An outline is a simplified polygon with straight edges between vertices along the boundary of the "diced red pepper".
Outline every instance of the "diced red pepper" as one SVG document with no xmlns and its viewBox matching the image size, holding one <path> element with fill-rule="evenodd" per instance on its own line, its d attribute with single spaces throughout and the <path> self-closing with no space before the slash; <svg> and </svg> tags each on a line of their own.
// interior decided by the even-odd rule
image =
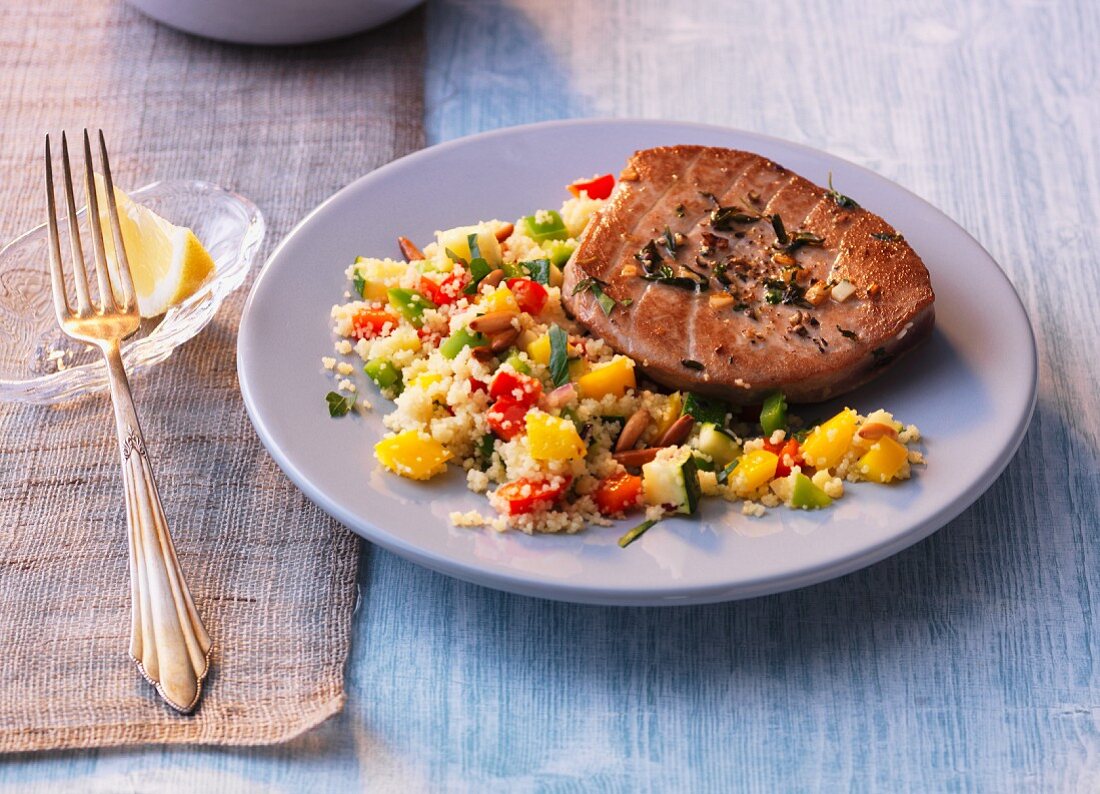
<svg viewBox="0 0 1100 794">
<path fill-rule="evenodd" d="M 777 455 L 779 459 L 775 475 L 777 477 L 785 477 L 791 474 L 791 465 L 804 466 L 804 461 L 801 455 L 798 441 L 792 438 L 781 444 L 774 444 L 769 441 L 765 440 L 764 449 Z M 786 463 L 786 457 L 790 458 L 791 464 Z"/>
<path fill-rule="evenodd" d="M 506 441 L 512 439 L 526 431 L 525 418 L 530 406 L 508 400 L 498 400 L 491 406 L 486 415 L 490 429 L 499 437 Z"/>
<path fill-rule="evenodd" d="M 361 308 L 352 317 L 352 335 L 359 339 L 368 339 L 382 334 L 388 323 L 390 331 L 395 330 L 399 322 L 397 317 L 388 311 L 380 309 Z"/>
<path fill-rule="evenodd" d="M 607 174 L 588 180 L 580 180 L 569 185 L 568 189 L 574 196 L 579 197 L 582 191 L 586 192 L 589 197 L 593 199 L 605 199 L 609 197 L 614 187 L 615 182 L 613 174 Z"/>
<path fill-rule="evenodd" d="M 494 494 L 504 500 L 508 515 L 519 515 L 533 512 L 543 507 L 549 507 L 563 495 L 571 482 L 571 477 L 566 476 L 555 484 L 548 480 L 540 480 L 525 478 L 501 485 Z"/>
<path fill-rule="evenodd" d="M 426 277 L 421 277 L 417 290 L 438 306 L 448 305 L 453 303 L 463 296 L 463 289 L 466 283 L 466 271 L 452 273 L 438 283 Z"/>
<path fill-rule="evenodd" d="M 474 377 L 470 377 L 469 380 L 471 392 L 486 392 L 488 389 L 488 385 L 482 381 Z"/>
<path fill-rule="evenodd" d="M 540 284 L 530 279 L 522 277 L 517 277 L 506 280 L 506 285 L 513 294 L 521 310 L 526 313 L 535 316 L 541 313 L 548 299 L 548 291 Z"/>
<path fill-rule="evenodd" d="M 537 379 L 526 375 L 505 370 L 500 370 L 495 376 L 489 388 L 489 394 L 492 399 L 521 404 L 526 407 L 530 407 L 538 403 L 543 391 L 541 382 Z"/>
<path fill-rule="evenodd" d="M 643 486 L 641 477 L 624 472 L 604 479 L 599 484 L 593 494 L 593 498 L 601 514 L 606 516 L 624 512 L 639 504 Z"/>
</svg>

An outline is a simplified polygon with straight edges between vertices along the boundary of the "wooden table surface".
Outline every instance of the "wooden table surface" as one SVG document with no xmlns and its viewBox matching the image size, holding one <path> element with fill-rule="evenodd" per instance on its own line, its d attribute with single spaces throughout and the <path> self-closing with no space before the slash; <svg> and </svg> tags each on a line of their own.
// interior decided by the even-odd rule
<svg viewBox="0 0 1100 794">
<path fill-rule="evenodd" d="M 370 546 L 364 549 L 345 712 L 297 741 L 271 748 L 139 748 L 8 757 L 0 765 L 0 786 L 17 791 L 424 791 L 1100 791 L 1100 525 L 1100 369 L 1096 362 L 1100 291 L 1100 11 L 1086 0 L 941 0 L 920 4 L 872 4 L 855 0 L 755 3 L 708 0 L 539 3 L 534 0 L 430 0 L 423 21 L 423 95 L 424 129 L 429 144 L 505 125 L 576 116 L 639 116 L 711 122 L 774 135 L 827 150 L 873 169 L 931 201 L 969 230 L 1005 269 L 1030 313 L 1038 340 L 1041 378 L 1037 412 L 1019 453 L 988 493 L 933 537 L 883 563 L 823 585 L 750 601 L 683 609 L 602 608 L 552 603 L 495 592 L 446 578 Z M 299 178 L 325 184 L 332 166 L 320 155 Z M 157 117 L 143 121 L 151 131 L 179 120 Z M 178 36 L 143 20 L 150 37 Z M 106 4 L 104 12 L 134 19 L 130 9 Z M 319 57 L 316 81 L 331 79 Z M 361 37 L 367 48 L 386 30 Z M 284 230 L 298 218 L 273 219 Z"/>
</svg>

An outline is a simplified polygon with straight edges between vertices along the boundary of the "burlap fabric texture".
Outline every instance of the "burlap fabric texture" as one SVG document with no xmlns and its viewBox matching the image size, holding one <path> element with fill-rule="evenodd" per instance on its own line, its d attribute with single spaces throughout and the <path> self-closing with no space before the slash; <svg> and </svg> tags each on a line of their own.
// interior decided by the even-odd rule
<svg viewBox="0 0 1100 794">
<path fill-rule="evenodd" d="M 105 393 L 52 408 L 0 404 L 0 646 L 6 666 L 0 681 L 0 752 L 143 743 L 259 744 L 286 740 L 339 711 L 356 589 L 357 539 L 314 507 L 286 479 L 262 449 L 242 407 L 235 371 L 235 336 L 247 286 L 229 300 L 209 327 L 151 372 L 132 382 L 181 565 L 215 644 L 204 699 L 194 716 L 181 717 L 164 705 L 128 659 L 129 599 L 125 513 L 108 397 Z M 100 125 L 108 135 L 117 183 L 131 187 L 157 178 L 188 177 L 217 181 L 252 198 L 265 213 L 269 231 L 263 254 L 311 207 L 354 177 L 421 145 L 421 17 L 418 12 L 371 34 L 321 46 L 272 50 L 226 46 L 194 39 L 159 27 L 122 4 L 48 1 L 1 12 L 0 74 L 15 77 L 0 84 L 0 165 L 3 169 L 1 234 L 7 239 L 42 220 L 40 133 Z"/>
</svg>

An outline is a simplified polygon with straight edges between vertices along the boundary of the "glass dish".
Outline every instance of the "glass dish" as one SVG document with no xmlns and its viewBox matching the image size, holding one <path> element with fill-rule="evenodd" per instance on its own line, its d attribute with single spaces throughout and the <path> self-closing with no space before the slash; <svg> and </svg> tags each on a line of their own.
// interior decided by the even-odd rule
<svg viewBox="0 0 1100 794">
<path fill-rule="evenodd" d="M 99 351 L 68 338 L 58 328 L 53 309 L 48 262 L 47 233 L 44 225 L 31 230 L 0 250 L 0 400 L 42 404 L 55 403 L 108 388 L 106 373 Z M 129 193 L 131 197 L 173 223 L 191 228 L 215 261 L 215 274 L 197 293 L 161 317 L 143 321 L 140 331 L 123 344 L 122 355 L 128 372 L 133 375 L 167 358 L 179 345 L 195 336 L 213 317 L 224 299 L 243 283 L 264 236 L 265 224 L 259 209 L 248 199 L 218 186 L 202 181 L 173 180 L 156 182 Z M 62 222 L 61 251 L 67 257 L 68 241 Z M 80 210 L 81 236 L 86 240 L 84 212 Z"/>
</svg>

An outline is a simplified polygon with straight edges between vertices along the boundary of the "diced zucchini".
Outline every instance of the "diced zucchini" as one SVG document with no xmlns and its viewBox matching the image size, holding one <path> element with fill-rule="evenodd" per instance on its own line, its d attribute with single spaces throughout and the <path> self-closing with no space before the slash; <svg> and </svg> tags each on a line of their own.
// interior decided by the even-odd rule
<svg viewBox="0 0 1100 794">
<path fill-rule="evenodd" d="M 702 425 L 695 443 L 696 448 L 710 457 L 719 468 L 723 468 L 738 457 L 741 453 L 741 446 L 735 438 L 713 423 L 707 422 Z"/>
<path fill-rule="evenodd" d="M 647 503 L 653 505 L 660 505 L 671 511 L 689 515 L 696 511 L 702 495 L 697 468 L 692 451 L 685 449 L 672 457 L 660 457 L 644 465 L 642 469 L 644 496 Z"/>
<path fill-rule="evenodd" d="M 699 454 L 694 454 L 694 459 L 696 466 L 699 471 L 711 472 L 715 472 L 715 465 L 714 461 Z"/>
</svg>

